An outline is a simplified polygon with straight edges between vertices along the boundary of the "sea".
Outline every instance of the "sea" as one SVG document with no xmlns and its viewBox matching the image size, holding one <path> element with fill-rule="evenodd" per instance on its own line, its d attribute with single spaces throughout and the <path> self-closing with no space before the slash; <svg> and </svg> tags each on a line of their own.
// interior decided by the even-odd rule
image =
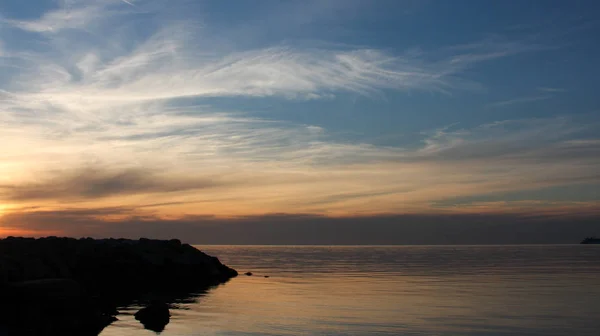
<svg viewBox="0 0 600 336">
<path fill-rule="evenodd" d="M 170 321 L 161 333 L 146 329 L 132 316 L 140 307 L 140 302 L 120 308 L 119 320 L 101 331 L 101 336 L 170 335 L 390 335 L 485 336 L 519 335 L 524 336 L 600 336 L 600 245 L 511 245 L 507 246 L 195 246 L 200 250 L 217 257 L 224 263 L 238 270 L 241 275 L 226 283 L 199 293 L 192 293 L 173 302 Z M 251 277 L 243 274 L 252 271 Z"/>
</svg>

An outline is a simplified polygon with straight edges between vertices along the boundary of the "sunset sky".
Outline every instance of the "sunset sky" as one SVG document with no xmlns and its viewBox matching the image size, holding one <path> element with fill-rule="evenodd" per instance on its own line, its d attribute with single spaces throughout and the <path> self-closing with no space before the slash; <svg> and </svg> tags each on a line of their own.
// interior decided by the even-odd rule
<svg viewBox="0 0 600 336">
<path fill-rule="evenodd" d="M 600 232 L 600 98 L 597 81 L 600 76 L 600 4 L 596 1 L 499 1 L 335 0 L 331 1 L 73 0 L 0 1 L 0 235 L 141 236 L 164 238 L 175 236 L 196 243 L 374 243 L 567 242 Z"/>
</svg>

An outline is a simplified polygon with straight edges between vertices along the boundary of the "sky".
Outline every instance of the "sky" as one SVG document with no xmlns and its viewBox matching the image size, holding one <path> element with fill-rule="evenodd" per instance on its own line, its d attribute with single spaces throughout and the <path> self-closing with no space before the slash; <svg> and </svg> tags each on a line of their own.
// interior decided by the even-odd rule
<svg viewBox="0 0 600 336">
<path fill-rule="evenodd" d="M 287 244 L 567 243 L 600 233 L 600 100 L 598 93 L 600 46 L 600 5 L 597 1 L 357 0 L 280 1 L 184 0 L 9 0 L 0 2 L 0 235 L 178 238 L 192 243 Z"/>
</svg>

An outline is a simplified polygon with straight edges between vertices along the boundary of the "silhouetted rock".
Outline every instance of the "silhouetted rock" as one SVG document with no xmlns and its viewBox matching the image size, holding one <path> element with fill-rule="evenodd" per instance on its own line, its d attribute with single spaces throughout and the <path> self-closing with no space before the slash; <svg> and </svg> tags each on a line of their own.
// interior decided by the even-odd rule
<svg viewBox="0 0 600 336">
<path fill-rule="evenodd" d="M 600 244 L 600 238 L 592 237 L 586 237 L 582 242 L 581 240 L 580 244 Z"/>
<path fill-rule="evenodd" d="M 170 320 L 170 313 L 169 308 L 167 304 L 155 302 L 142 309 L 135 313 L 135 319 L 141 322 L 144 326 L 144 328 L 157 332 L 162 332 Z"/>
<path fill-rule="evenodd" d="M 115 320 L 116 310 L 113 306 L 97 304 L 78 283 L 70 279 L 41 279 L 8 284 L 2 289 L 0 307 L 0 322 L 11 329 L 10 335 L 98 335 L 104 328 Z"/>
<path fill-rule="evenodd" d="M 254 275 L 253 274 L 252 272 L 246 272 L 245 275 L 250 276 Z"/>
<path fill-rule="evenodd" d="M 167 241 L 144 239 L 135 240 L 121 239 L 79 239 L 50 237 L 37 239 L 8 237 L 0 240 L 0 324 L 21 329 L 15 335 L 39 334 L 40 330 L 26 331 L 32 328 L 57 331 L 56 334 L 96 335 L 107 325 L 114 321 L 116 303 L 123 303 L 147 292 L 173 289 L 193 291 L 221 283 L 238 275 L 236 271 L 222 264 L 219 260 L 175 239 Z"/>
</svg>

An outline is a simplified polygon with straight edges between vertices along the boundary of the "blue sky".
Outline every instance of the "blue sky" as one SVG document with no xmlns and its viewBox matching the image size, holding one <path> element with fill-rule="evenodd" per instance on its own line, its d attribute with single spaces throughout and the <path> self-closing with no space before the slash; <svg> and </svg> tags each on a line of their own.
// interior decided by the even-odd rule
<svg viewBox="0 0 600 336">
<path fill-rule="evenodd" d="M 3 226 L 9 231 L 55 232 L 8 222 L 9 216 L 89 210 L 105 219 L 138 217 L 159 218 L 260 216 L 278 213 L 340 217 L 391 214 L 504 214 L 541 213 L 549 215 L 599 214 L 600 101 L 595 83 L 599 77 L 600 4 L 595 1 L 268 1 L 56 0 L 10 1 L 0 2 L 0 123 L 1 127 L 0 205 L 6 214 Z M 133 210 L 109 212 L 121 205 Z"/>
</svg>

